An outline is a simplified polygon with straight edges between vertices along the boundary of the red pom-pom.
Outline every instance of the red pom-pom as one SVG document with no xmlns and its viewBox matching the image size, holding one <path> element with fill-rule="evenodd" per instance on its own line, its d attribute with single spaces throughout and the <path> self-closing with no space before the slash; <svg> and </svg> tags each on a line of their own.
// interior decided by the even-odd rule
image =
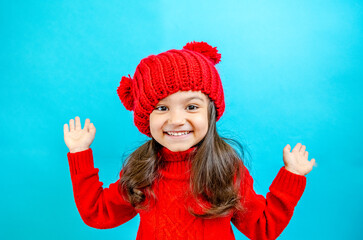
<svg viewBox="0 0 363 240">
<path fill-rule="evenodd" d="M 198 52 L 202 54 L 212 61 L 215 64 L 219 63 L 221 58 L 221 54 L 219 54 L 216 47 L 213 47 L 207 43 L 202 41 L 203 42 L 197 42 L 193 41 L 191 42 L 186 44 L 183 48 L 184 49 L 190 50 Z"/>
<path fill-rule="evenodd" d="M 134 99 L 132 91 L 132 79 L 129 74 L 129 77 L 127 77 L 123 76 L 120 82 L 120 84 L 118 88 L 117 89 L 117 93 L 121 101 L 127 110 L 132 111 L 134 106 Z"/>
</svg>

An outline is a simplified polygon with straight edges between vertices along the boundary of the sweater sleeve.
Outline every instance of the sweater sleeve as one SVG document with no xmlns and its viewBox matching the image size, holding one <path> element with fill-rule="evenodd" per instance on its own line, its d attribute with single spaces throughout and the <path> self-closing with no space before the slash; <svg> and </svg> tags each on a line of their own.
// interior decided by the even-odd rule
<svg viewBox="0 0 363 240">
<path fill-rule="evenodd" d="M 70 171 L 74 197 L 77 208 L 84 223 L 91 227 L 101 229 L 114 228 L 126 222 L 135 217 L 137 213 L 132 205 L 123 199 L 118 189 L 120 179 L 115 183 L 110 184 L 108 188 L 103 188 L 103 183 L 99 181 L 98 169 L 94 167 L 92 149 L 90 148 L 87 150 L 75 153 L 68 152 L 67 154 Z M 119 174 L 121 179 L 122 174 L 122 170 Z"/>
<path fill-rule="evenodd" d="M 260 240 L 275 239 L 279 236 L 286 227 L 292 217 L 294 209 L 303 193 L 306 185 L 306 177 L 292 173 L 282 167 L 269 188 L 270 191 L 267 193 L 266 198 L 264 196 L 256 194 L 253 188 L 253 180 L 247 169 L 243 166 L 243 173 L 242 177 L 244 180 L 242 185 L 241 183 L 241 193 L 245 195 L 245 200 L 241 202 L 245 209 L 243 212 L 236 211 L 231 220 L 238 230 L 240 231 L 250 239 L 256 239 Z"/>
</svg>

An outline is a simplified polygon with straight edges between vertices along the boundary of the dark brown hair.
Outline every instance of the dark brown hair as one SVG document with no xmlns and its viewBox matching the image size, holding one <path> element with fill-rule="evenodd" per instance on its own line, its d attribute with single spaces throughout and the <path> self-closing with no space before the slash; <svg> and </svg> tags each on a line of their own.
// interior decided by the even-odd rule
<svg viewBox="0 0 363 240">
<path fill-rule="evenodd" d="M 244 210 L 242 203 L 243 194 L 239 192 L 241 186 L 243 186 L 243 171 L 245 159 L 245 149 L 243 145 L 236 140 L 230 138 L 220 137 L 216 128 L 216 112 L 214 102 L 209 100 L 208 111 L 208 130 L 206 136 L 197 145 L 197 150 L 193 158 L 190 179 L 190 190 L 200 206 L 205 210 L 204 214 L 196 214 L 190 207 L 188 210 L 193 216 L 205 218 L 209 218 L 222 217 L 228 215 L 230 210 Z M 158 200 L 152 189 L 153 183 L 159 179 L 159 169 L 163 168 L 163 163 L 157 153 L 162 147 L 156 140 L 152 138 L 130 154 L 123 163 L 122 174 L 119 184 L 119 189 L 124 199 L 137 209 L 145 209 L 149 207 L 151 202 L 144 201 L 148 199 L 154 203 Z M 210 207 L 206 209 L 204 205 L 199 202 L 198 197 L 210 203 Z M 240 154 L 229 144 L 225 141 L 230 141 L 235 144 L 240 150 Z"/>
</svg>

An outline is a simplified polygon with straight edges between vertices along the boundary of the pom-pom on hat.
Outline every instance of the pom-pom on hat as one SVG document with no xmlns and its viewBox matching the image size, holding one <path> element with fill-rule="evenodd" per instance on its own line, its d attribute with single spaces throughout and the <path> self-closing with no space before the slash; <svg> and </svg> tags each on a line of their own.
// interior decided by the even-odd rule
<svg viewBox="0 0 363 240">
<path fill-rule="evenodd" d="M 208 96 L 215 104 L 217 114 L 216 121 L 218 121 L 223 114 L 225 107 L 223 87 L 218 72 L 214 66 L 221 61 L 221 54 L 218 53 L 217 48 L 211 46 L 205 42 L 193 42 L 188 43 L 180 50 L 173 49 L 156 55 L 151 55 L 141 60 L 135 71 L 133 78 L 129 75 L 127 77 L 123 76 L 117 89 L 117 93 L 122 103 L 128 111 L 134 111 L 134 123 L 141 133 L 151 137 L 149 125 L 149 118 L 151 113 L 160 100 L 170 95 L 179 91 L 200 91 Z"/>
</svg>

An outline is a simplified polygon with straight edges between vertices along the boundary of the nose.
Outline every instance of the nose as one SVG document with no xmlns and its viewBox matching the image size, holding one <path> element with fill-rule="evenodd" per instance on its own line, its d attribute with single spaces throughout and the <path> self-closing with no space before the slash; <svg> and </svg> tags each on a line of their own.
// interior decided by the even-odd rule
<svg viewBox="0 0 363 240">
<path fill-rule="evenodd" d="M 169 124 L 176 125 L 183 125 L 185 122 L 185 117 L 183 112 L 178 110 L 172 110 L 171 112 L 170 110 L 169 120 Z"/>
</svg>

